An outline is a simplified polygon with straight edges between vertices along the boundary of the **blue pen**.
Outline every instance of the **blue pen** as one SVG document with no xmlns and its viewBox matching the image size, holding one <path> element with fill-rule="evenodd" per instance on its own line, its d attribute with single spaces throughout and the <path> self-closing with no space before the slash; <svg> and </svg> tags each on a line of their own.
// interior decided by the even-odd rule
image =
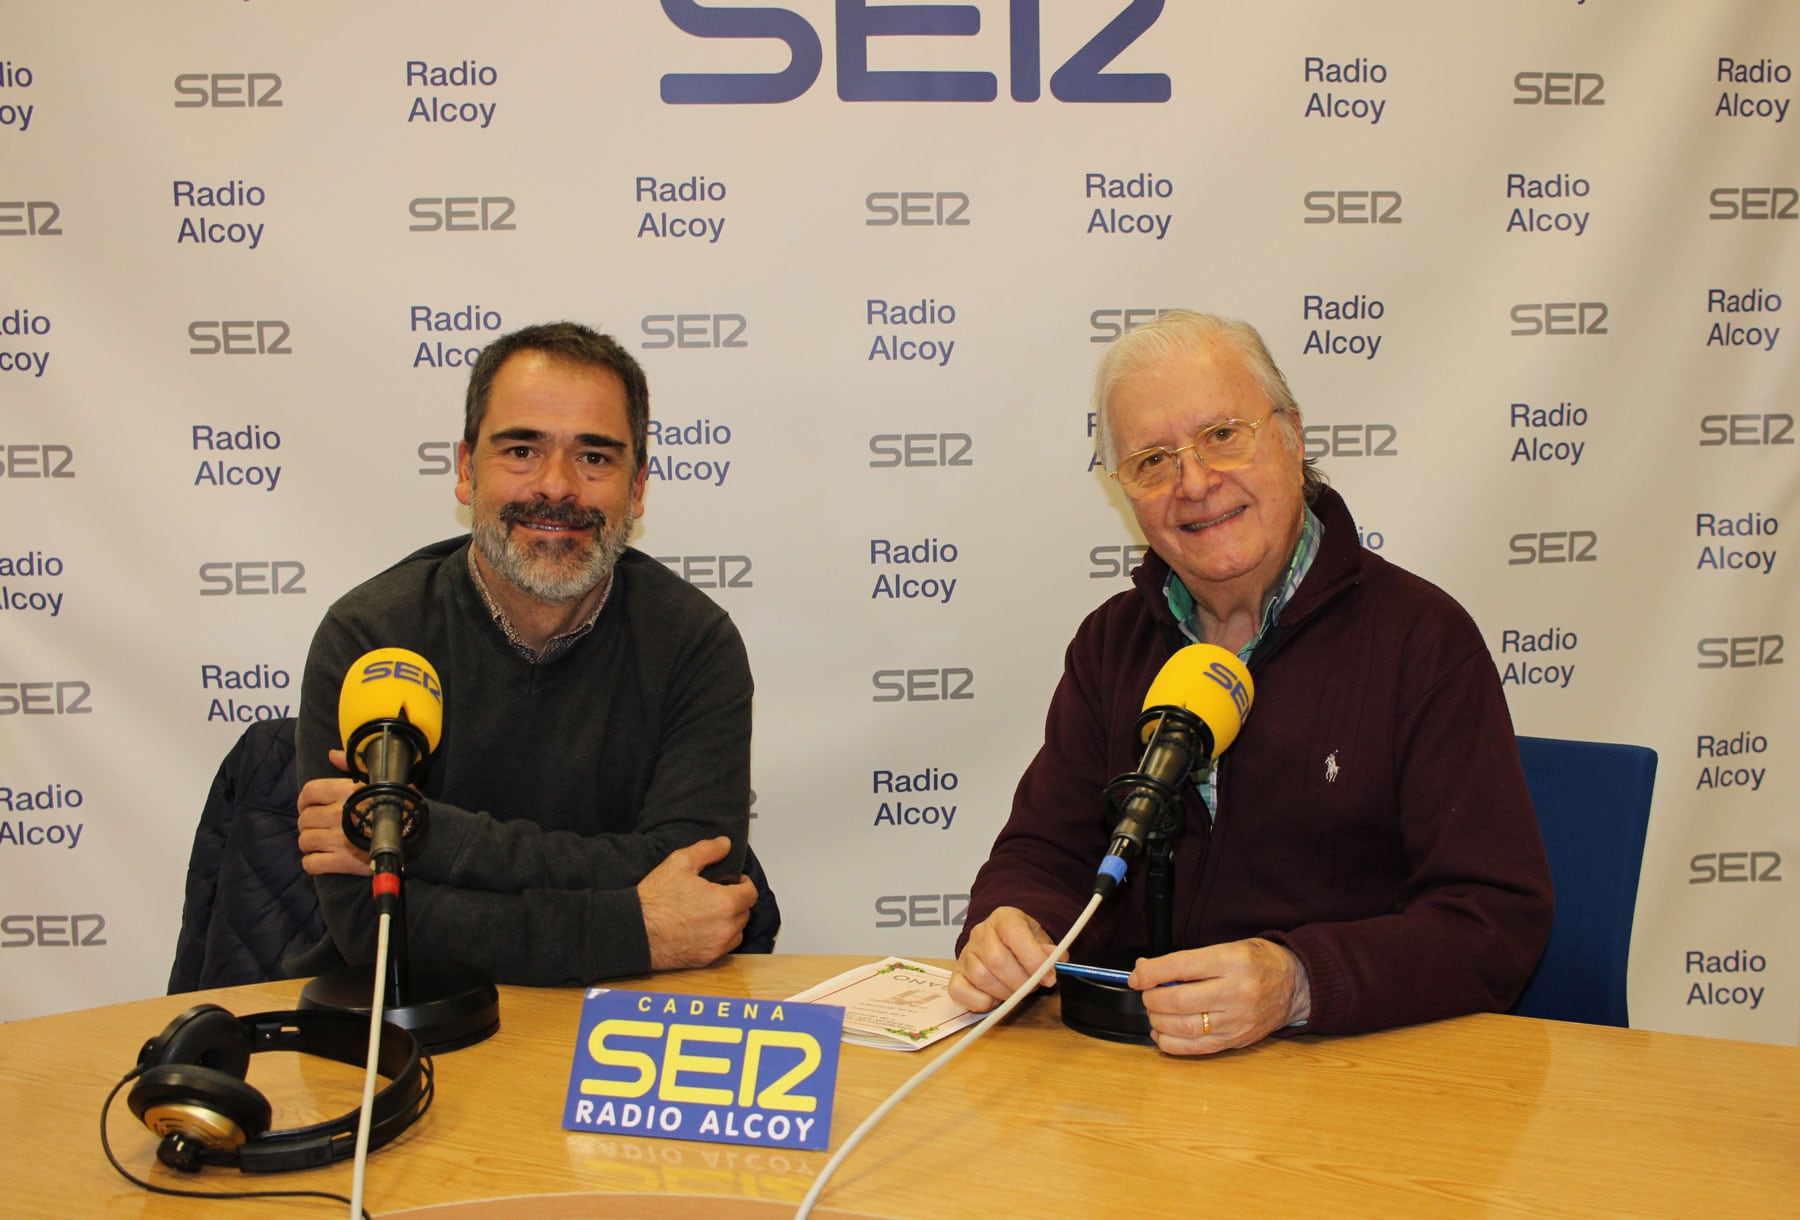
<svg viewBox="0 0 1800 1220">
<path fill-rule="evenodd" d="M 1071 976 L 1094 982 L 1103 983 L 1120 987 L 1129 987 L 1130 971 L 1063 962 L 1058 962 L 1055 967 L 1058 974 Z"/>
</svg>

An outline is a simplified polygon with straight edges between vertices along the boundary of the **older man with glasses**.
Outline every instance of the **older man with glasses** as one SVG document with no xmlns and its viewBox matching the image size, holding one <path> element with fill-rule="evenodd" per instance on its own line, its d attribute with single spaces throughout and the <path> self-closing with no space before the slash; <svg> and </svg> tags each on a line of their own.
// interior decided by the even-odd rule
<svg viewBox="0 0 1800 1220">
<path fill-rule="evenodd" d="M 1221 645 L 1246 661 L 1255 681 L 1255 707 L 1229 754 L 1181 788 L 1186 828 L 1173 844 L 1172 952 L 1138 960 L 1150 920 L 1144 884 L 1127 884 L 1075 942 L 1074 959 L 1130 967 L 1157 1045 L 1170 1054 L 1205 1054 L 1248 1045 L 1282 1029 L 1346 1034 L 1508 1006 L 1529 977 L 1548 937 L 1553 905 L 1548 871 L 1498 674 L 1476 624 L 1448 594 L 1362 548 L 1349 509 L 1302 453 L 1300 413 L 1283 376 L 1252 326 L 1176 310 L 1114 343 L 1095 378 L 1101 457 L 1123 489 L 1151 550 L 1129 589 L 1106 602 L 1077 629 L 1048 715 L 1045 743 L 1019 784 L 1011 815 L 975 882 L 951 991 L 972 1009 L 987 1010 L 1027 979 L 1081 913 L 1114 823 L 1101 794 L 1110 779 L 1137 769 L 1142 744 L 1134 729 L 1150 684 L 1172 653 L 1192 641 Z"/>
</svg>

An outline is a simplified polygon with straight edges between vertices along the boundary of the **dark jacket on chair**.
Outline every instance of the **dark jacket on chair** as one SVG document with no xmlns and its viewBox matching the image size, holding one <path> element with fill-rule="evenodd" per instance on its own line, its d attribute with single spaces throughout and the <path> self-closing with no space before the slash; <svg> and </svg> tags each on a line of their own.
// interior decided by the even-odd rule
<svg viewBox="0 0 1800 1220">
<path fill-rule="evenodd" d="M 250 725 L 222 762 L 204 807 L 190 857 L 181 931 L 168 989 L 172 993 L 283 978 L 282 958 L 319 941 L 325 929 L 310 878 L 303 872 L 296 836 L 298 782 L 294 762 L 293 719 L 278 719 Z"/>
</svg>

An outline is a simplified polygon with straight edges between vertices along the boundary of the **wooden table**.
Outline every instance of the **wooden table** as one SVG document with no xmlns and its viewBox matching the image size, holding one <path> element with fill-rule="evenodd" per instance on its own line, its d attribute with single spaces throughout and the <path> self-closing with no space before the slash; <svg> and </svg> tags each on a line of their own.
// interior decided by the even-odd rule
<svg viewBox="0 0 1800 1220">
<path fill-rule="evenodd" d="M 1094 1041 L 1065 1029 L 1052 997 L 1036 1002 L 917 1091 L 853 1153 L 825 1192 L 817 1216 L 1070 1216 L 1747 1216 L 1800 1214 L 1800 1049 L 1484 1015 L 1358 1037 L 1286 1039 L 1200 1061 L 1166 1058 L 1152 1049 Z M 502 1215 L 770 1217 L 791 1214 L 828 1154 L 571 1132 L 560 1128 L 582 992 L 501 987 L 501 1031 L 482 1045 L 437 1057 L 437 1100 L 425 1118 L 369 1162 L 365 1201 L 372 1212 L 476 1220 Z M 343 1206 L 322 1201 L 203 1203 L 150 1195 L 123 1181 L 104 1160 L 96 1136 L 101 1099 L 172 1015 L 204 998 L 240 1014 L 293 1007 L 300 981 L 153 999 L 0 1025 L 0 1212 L 8 1216 L 272 1216 L 343 1215 Z M 356 1106 L 360 1071 L 316 1058 L 267 1053 L 253 1058 L 248 1080 L 271 1099 L 278 1129 L 327 1118 Z M 618 981 L 619 987 L 777 999 L 868 958 L 779 956 L 738 958 L 711 969 Z M 210 1190 L 289 1188 L 350 1192 L 350 1166 L 255 1177 L 217 1168 L 186 1178 L 155 1162 L 155 1142 L 119 1097 L 107 1127 L 121 1161 L 156 1183 Z M 844 1047 L 831 1148 L 944 1043 L 915 1055 Z"/>
</svg>

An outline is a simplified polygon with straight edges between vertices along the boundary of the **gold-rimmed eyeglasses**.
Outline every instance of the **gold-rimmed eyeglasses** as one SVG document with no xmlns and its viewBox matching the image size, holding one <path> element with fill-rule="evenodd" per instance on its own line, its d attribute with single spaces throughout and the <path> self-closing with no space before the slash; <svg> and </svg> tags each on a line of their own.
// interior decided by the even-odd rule
<svg viewBox="0 0 1800 1220">
<path fill-rule="evenodd" d="M 1244 467 L 1254 460 L 1257 451 L 1260 428 L 1269 422 L 1278 411 L 1258 422 L 1232 418 L 1213 423 L 1201 429 L 1190 443 L 1171 450 L 1160 445 L 1136 451 L 1120 460 L 1110 476 L 1117 480 L 1131 499 L 1146 499 L 1164 492 L 1179 480 L 1182 455 L 1191 451 L 1195 460 L 1208 469 L 1224 472 Z"/>
</svg>

